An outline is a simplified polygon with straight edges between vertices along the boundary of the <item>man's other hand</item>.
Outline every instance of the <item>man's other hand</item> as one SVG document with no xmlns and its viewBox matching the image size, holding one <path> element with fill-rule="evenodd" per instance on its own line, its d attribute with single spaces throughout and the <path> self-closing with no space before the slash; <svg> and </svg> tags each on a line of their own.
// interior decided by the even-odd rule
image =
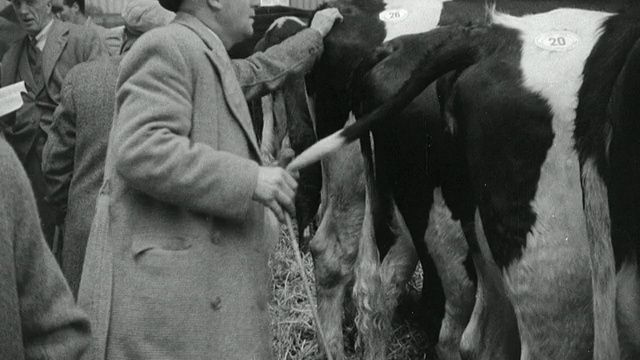
<svg viewBox="0 0 640 360">
<path fill-rule="evenodd" d="M 343 17 L 340 13 L 337 8 L 328 8 L 317 12 L 314 16 L 310 24 L 310 28 L 315 29 L 324 37 L 329 33 L 337 19 L 343 20 Z"/>
</svg>

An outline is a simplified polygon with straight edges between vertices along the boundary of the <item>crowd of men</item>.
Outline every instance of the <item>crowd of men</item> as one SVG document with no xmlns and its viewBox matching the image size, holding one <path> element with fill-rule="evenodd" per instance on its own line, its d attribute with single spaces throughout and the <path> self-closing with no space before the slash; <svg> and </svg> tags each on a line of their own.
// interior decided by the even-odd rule
<svg viewBox="0 0 640 360">
<path fill-rule="evenodd" d="M 269 288 L 267 260 L 278 219 L 293 211 L 296 178 L 282 169 L 262 165 L 246 101 L 274 91 L 291 76 L 307 72 L 323 51 L 322 39 L 341 16 L 336 9 L 320 10 L 306 30 L 273 48 L 243 60 L 230 60 L 227 49 L 252 35 L 253 0 L 129 0 L 122 13 L 125 26 L 108 29 L 95 25 L 85 12 L 84 0 L 11 0 L 11 6 L 23 34 L 9 46 L 0 63 L 0 86 L 25 81 L 24 105 L 17 111 L 0 118 L 0 243 L 0 335 L 0 348 L 12 359 L 271 359 L 271 340 L 267 307 Z"/>
</svg>

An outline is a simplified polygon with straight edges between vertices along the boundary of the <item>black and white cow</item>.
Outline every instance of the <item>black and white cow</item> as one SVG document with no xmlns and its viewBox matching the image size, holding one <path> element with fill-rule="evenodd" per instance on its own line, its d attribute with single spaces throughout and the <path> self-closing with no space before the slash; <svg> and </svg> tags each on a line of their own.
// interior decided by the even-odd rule
<svg viewBox="0 0 640 360">
<path fill-rule="evenodd" d="M 578 135 L 575 109 L 582 80 L 583 65 L 598 37 L 600 26 L 610 14 L 585 10 L 563 9 L 546 13 L 518 18 L 494 12 L 489 25 L 444 27 L 424 34 L 402 37 L 383 45 L 365 66 L 366 74 L 359 88 L 366 91 L 367 97 L 359 100 L 365 110 L 391 99 L 354 125 L 322 141 L 310 152 L 299 157 L 292 167 L 314 160 L 315 155 L 360 137 L 373 127 L 376 150 L 381 136 L 390 129 L 390 125 L 376 124 L 379 119 L 393 118 L 432 82 L 449 72 L 455 71 L 440 81 L 443 112 L 457 146 L 444 148 L 454 152 L 450 157 L 461 161 L 469 180 L 468 185 L 478 211 L 475 231 L 466 231 L 472 253 L 480 253 L 485 241 L 502 274 L 503 285 L 515 310 L 521 347 L 517 349 L 522 359 L 584 359 L 593 357 L 594 343 L 589 240 L 594 238 L 593 229 L 608 228 L 608 222 L 591 217 L 588 207 L 591 195 L 606 203 L 606 196 L 580 184 L 594 170 L 586 165 L 584 153 L 577 150 L 582 140 Z M 473 330 L 484 326 L 482 297 L 479 297 L 462 345 L 464 358 L 514 358 L 509 349 L 500 356 L 491 355 L 491 347 L 506 339 L 494 338 L 479 344 L 473 342 Z M 629 156 L 628 149 L 638 142 L 620 141 L 620 159 Z M 635 223 L 618 214 L 622 229 L 632 232 Z M 615 354 L 599 350 L 596 336 L 596 358 L 615 358 Z M 473 257 L 479 276 L 492 271 Z M 631 264 L 631 275 L 638 270 L 631 254 L 625 264 Z M 588 147 L 600 160 L 604 148 Z M 621 129 L 633 130 L 632 121 L 622 121 Z M 628 275 L 625 281 L 637 285 L 637 277 Z M 596 131 L 595 140 L 602 140 L 603 134 Z M 594 216 L 606 217 L 607 212 L 596 212 Z M 596 323 L 596 330 L 607 324 Z"/>
<path fill-rule="evenodd" d="M 584 205 L 587 218 L 592 274 L 594 323 L 594 359 L 640 359 L 640 283 L 638 259 L 640 244 L 640 109 L 637 98 L 640 93 L 640 6 L 636 6 L 606 21 L 601 36 L 586 62 L 583 73 L 584 79 L 579 95 L 574 136 L 580 157 L 584 195 Z"/>
<path fill-rule="evenodd" d="M 428 255 L 422 241 L 428 219 L 422 216 L 400 218 L 396 210 L 392 211 L 393 220 L 386 224 L 387 238 L 374 248 L 359 246 L 365 205 L 362 162 L 356 149 L 352 148 L 323 162 L 322 182 L 323 210 L 322 221 L 309 246 L 314 258 L 320 318 L 334 358 L 344 358 L 342 334 L 343 303 L 349 296 L 349 287 L 354 285 L 359 310 L 356 318 L 366 358 L 385 358 L 391 312 L 399 290 L 412 274 L 416 262 L 415 251 L 403 224 L 408 218 L 411 222 L 410 228 L 421 246 L 426 280 L 424 288 L 429 290 L 426 307 L 433 310 L 432 332 L 437 336 L 445 308 L 443 291 L 434 263 Z M 342 127 L 350 115 L 350 79 L 355 68 L 365 54 L 384 41 L 403 33 L 416 33 L 437 27 L 443 5 L 440 0 L 368 1 L 333 1 L 327 5 L 338 7 L 345 18 L 325 40 L 325 53 L 307 80 L 315 105 L 316 131 L 320 137 L 334 130 L 334 126 Z M 397 177 L 420 185 L 426 181 L 426 153 L 415 156 L 417 148 L 413 144 L 401 150 L 416 162 L 424 158 L 425 164 Z M 439 117 L 435 91 L 431 88 L 430 95 L 416 101 L 415 110 L 409 110 L 402 116 L 410 121 L 417 114 L 423 115 L 419 108 L 431 109 L 436 121 Z M 425 190 L 400 198 L 410 200 L 403 206 L 408 207 L 418 206 L 425 211 L 429 211 L 431 194 Z M 467 278 L 462 262 L 466 255 L 461 234 L 458 239 L 459 274 Z M 299 193 L 297 199 L 298 222 L 304 226 L 305 219 L 300 220 L 300 215 L 314 213 L 299 202 L 307 198 Z M 424 121 L 412 121 L 417 126 L 416 137 L 426 133 Z M 289 112 L 299 101 L 288 101 L 284 107 Z M 411 141 L 420 144 L 426 144 L 426 136 Z M 302 173 L 301 189 L 305 187 L 305 174 Z M 467 280 L 465 284 L 472 289 L 473 284 Z M 467 298 L 472 297 L 473 291 L 469 290 Z M 470 313 L 473 300 L 467 306 Z M 387 23 L 381 19 L 392 18 Z M 383 256 L 378 256 L 379 248 Z"/>
</svg>

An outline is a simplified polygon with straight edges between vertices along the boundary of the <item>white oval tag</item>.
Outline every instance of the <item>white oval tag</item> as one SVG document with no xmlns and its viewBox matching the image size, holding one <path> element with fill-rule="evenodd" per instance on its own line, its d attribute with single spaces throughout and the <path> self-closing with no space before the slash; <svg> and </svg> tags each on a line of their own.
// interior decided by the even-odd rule
<svg viewBox="0 0 640 360">
<path fill-rule="evenodd" d="M 535 39 L 535 44 L 539 47 L 546 50 L 553 51 L 567 51 L 572 49 L 581 41 L 578 35 L 569 31 L 553 31 L 538 35 Z"/>
<path fill-rule="evenodd" d="M 396 9 L 392 9 L 386 10 L 384 11 L 379 14 L 379 18 L 384 22 L 391 23 L 401 22 L 401 21 L 405 20 L 408 15 L 408 11 L 406 9 L 400 8 L 394 8 Z"/>
</svg>

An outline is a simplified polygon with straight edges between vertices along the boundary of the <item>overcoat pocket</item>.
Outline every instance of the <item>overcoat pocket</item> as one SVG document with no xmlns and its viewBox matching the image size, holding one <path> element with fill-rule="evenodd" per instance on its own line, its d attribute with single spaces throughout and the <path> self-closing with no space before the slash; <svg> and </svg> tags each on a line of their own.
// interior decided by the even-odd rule
<svg viewBox="0 0 640 360">
<path fill-rule="evenodd" d="M 152 234 L 146 234 L 142 235 L 134 235 L 132 243 L 132 252 L 136 258 L 151 250 L 156 250 L 172 252 L 177 252 L 187 250 L 191 248 L 193 244 L 189 237 L 181 236 L 171 236 Z"/>
</svg>

